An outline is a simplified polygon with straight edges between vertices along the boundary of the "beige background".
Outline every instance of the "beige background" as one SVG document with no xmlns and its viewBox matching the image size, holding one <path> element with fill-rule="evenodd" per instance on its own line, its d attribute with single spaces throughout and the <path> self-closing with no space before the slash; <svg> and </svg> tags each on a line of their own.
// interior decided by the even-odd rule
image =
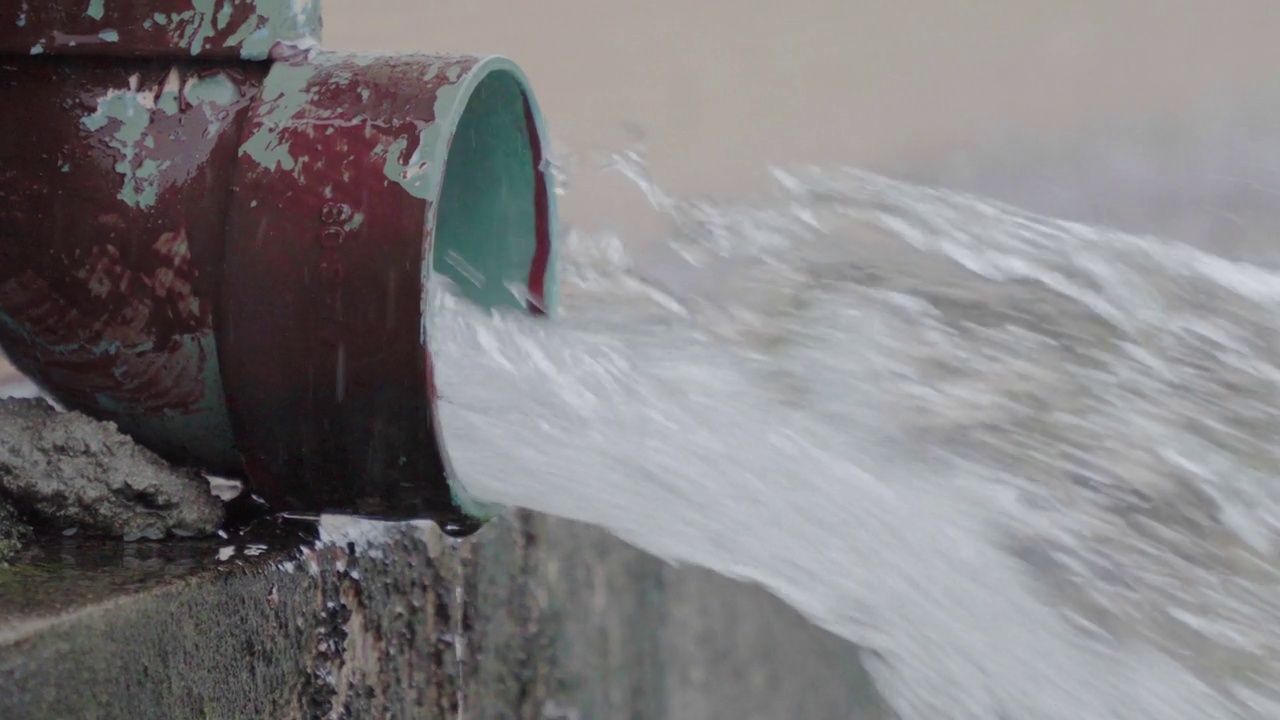
<svg viewBox="0 0 1280 720">
<path fill-rule="evenodd" d="M 963 171 L 1008 147 L 1034 145 L 1041 152 L 1069 137 L 1129 123 L 1158 122 L 1205 105 L 1235 107 L 1272 87 L 1280 76 L 1280 6 L 1273 0 L 815 0 L 368 0 L 324 0 L 325 45 L 340 49 L 441 50 L 506 54 L 521 63 L 531 77 L 557 141 L 588 161 L 594 153 L 623 149 L 629 142 L 622 124 L 632 122 L 647 131 L 656 179 L 673 193 L 731 195 L 764 187 L 769 163 L 854 164 L 883 172 L 928 166 Z M 636 195 L 593 180 L 575 184 L 563 205 L 567 218 L 590 225 L 626 225 L 640 217 L 629 209 Z"/>
</svg>

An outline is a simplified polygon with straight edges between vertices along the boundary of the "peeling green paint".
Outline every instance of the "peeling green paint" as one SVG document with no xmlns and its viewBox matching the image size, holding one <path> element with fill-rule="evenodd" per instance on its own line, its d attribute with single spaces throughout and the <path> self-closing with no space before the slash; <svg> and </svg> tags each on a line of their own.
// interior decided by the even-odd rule
<svg viewBox="0 0 1280 720">
<path fill-rule="evenodd" d="M 215 25 L 216 19 L 214 11 L 215 0 L 192 0 L 193 10 L 188 12 L 194 13 L 191 22 L 195 29 L 189 44 L 191 54 L 196 55 L 203 49 L 205 41 L 216 33 Z"/>
<path fill-rule="evenodd" d="M 399 138 L 386 148 L 385 176 L 415 197 L 433 201 L 438 195 L 449 140 L 465 108 L 468 97 L 481 80 L 492 72 L 504 72 L 512 75 L 528 93 L 528 83 L 522 72 L 511 61 L 499 56 L 492 56 L 481 60 L 464 75 L 462 66 L 450 63 L 444 72 L 450 84 L 441 87 L 437 93 L 433 109 L 435 121 L 422 128 L 417 148 L 410 158 L 402 162 L 400 157 L 408 146 L 408 138 Z M 439 73 L 441 62 L 437 61 L 424 76 L 424 81 L 432 79 Z M 421 157 L 425 151 L 431 157 Z"/>
<path fill-rule="evenodd" d="M 30 50 L 30 55 L 38 55 L 44 53 L 43 41 L 34 45 Z"/>
<path fill-rule="evenodd" d="M 185 89 L 184 96 L 189 103 L 196 104 L 209 103 L 221 105 L 231 104 L 240 98 L 240 92 L 236 85 L 225 74 L 217 74 L 196 79 L 190 82 Z"/>
<path fill-rule="evenodd" d="M 282 142 L 279 136 L 312 97 L 306 87 L 317 71 L 317 66 L 310 64 L 275 63 L 266 77 L 260 96 L 262 108 L 266 110 L 260 119 L 258 129 L 240 147 L 239 154 L 248 156 L 267 169 L 293 170 L 296 165 L 287 141 Z"/>
<path fill-rule="evenodd" d="M 433 172 L 435 163 L 421 156 L 425 150 L 429 153 L 432 146 L 428 145 L 424 139 L 426 131 L 422 129 L 419 141 L 411 156 L 402 162 L 401 158 L 409 146 L 409 138 L 403 136 L 396 139 L 382 151 L 386 158 L 384 166 L 384 175 L 415 197 L 430 200 L 435 198 L 434 190 L 439 187 L 439 171 Z"/>
<path fill-rule="evenodd" d="M 275 41 L 270 30 L 264 26 L 255 30 L 245 38 L 241 45 L 241 58 L 248 60 L 263 60 L 268 59 L 270 51 Z"/>
<path fill-rule="evenodd" d="M 107 42 L 117 42 L 119 39 L 119 32 L 113 29 L 107 29 L 98 33 L 99 38 Z"/>
<path fill-rule="evenodd" d="M 127 185 L 122 197 L 127 203 L 134 207 L 149 207 L 153 205 L 158 197 L 159 189 L 159 177 L 161 170 L 168 166 L 168 162 L 161 162 L 148 158 L 139 164 L 134 173 L 132 186 Z M 133 197 L 133 203 L 128 199 Z"/>
<path fill-rule="evenodd" d="M 102 19 L 104 12 L 104 0 L 91 0 L 85 14 L 89 17 L 98 20 Z"/>
<path fill-rule="evenodd" d="M 402 162 L 400 158 L 408 146 L 408 138 L 398 138 L 387 147 L 384 174 L 388 179 L 399 185 L 412 196 L 433 202 L 438 196 L 448 147 L 448 140 L 462 112 L 466 97 L 483 73 L 476 72 L 469 75 L 463 83 L 442 86 L 437 93 L 434 105 L 434 122 L 424 125 L 420 130 L 417 146 L 410 158 Z"/>
<path fill-rule="evenodd" d="M 230 20 L 232 8 L 231 2 L 224 2 L 216 18 L 216 26 L 219 31 L 224 30 Z"/>
<path fill-rule="evenodd" d="M 257 0 L 251 3 L 254 12 L 222 43 L 222 47 L 238 47 L 242 58 L 249 60 L 266 60 L 273 46 L 278 42 L 290 43 L 302 47 L 310 47 L 318 42 L 320 30 L 319 4 L 314 0 Z M 185 48 L 194 56 L 203 52 L 210 38 L 226 29 L 231 21 L 236 0 L 191 0 L 192 9 L 167 17 L 157 12 L 154 19 L 161 24 L 172 24 L 177 35 L 173 39 L 180 46 Z"/>
<path fill-rule="evenodd" d="M 166 86 L 165 90 L 155 98 L 154 102 L 156 109 L 160 110 L 170 115 L 178 114 L 179 110 L 179 101 L 177 88 L 170 88 Z"/>
<path fill-rule="evenodd" d="M 171 115 L 178 111 L 176 90 L 166 89 L 158 97 L 132 90 L 116 90 L 99 99 L 96 111 L 82 119 L 81 124 L 92 133 L 103 130 L 113 121 L 119 126 L 106 136 L 108 144 L 122 155 L 113 168 L 121 175 L 123 182 L 117 197 L 131 207 L 144 208 L 153 206 L 160 190 L 159 175 L 171 162 L 140 157 L 148 139 L 146 133 L 151 121 L 151 107 Z"/>
<path fill-rule="evenodd" d="M 239 47 L 241 58 L 247 60 L 267 60 L 272 47 L 278 42 L 290 43 L 302 47 L 312 47 L 319 42 L 321 29 L 319 0 L 258 0 L 254 4 L 255 11 L 224 43 L 224 47 Z M 229 14 L 218 27 L 224 28 L 229 19 Z"/>
<path fill-rule="evenodd" d="M 198 53 L 199 47 L 195 42 L 197 36 L 201 30 L 203 17 L 197 17 L 195 10 L 188 10 L 181 13 L 176 13 L 170 17 L 173 28 L 172 32 L 178 34 L 172 38 L 178 46 L 191 49 L 193 55 Z"/>
<path fill-rule="evenodd" d="M 224 47 L 230 47 L 242 44 L 256 29 L 256 17 L 251 17 L 241 24 L 239 28 L 224 42 Z"/>
</svg>

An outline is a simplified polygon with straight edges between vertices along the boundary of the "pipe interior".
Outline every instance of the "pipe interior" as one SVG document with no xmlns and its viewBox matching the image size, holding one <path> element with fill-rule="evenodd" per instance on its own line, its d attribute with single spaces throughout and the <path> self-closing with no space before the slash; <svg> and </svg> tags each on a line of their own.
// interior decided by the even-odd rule
<svg viewBox="0 0 1280 720">
<path fill-rule="evenodd" d="M 538 200 L 537 184 L 540 180 L 535 161 L 535 141 L 526 118 L 524 88 L 513 74 L 497 69 L 483 78 L 473 91 L 459 121 L 448 155 L 437 213 L 432 265 L 434 271 L 454 281 L 464 297 L 484 307 L 526 306 L 531 267 L 538 244 Z"/>
</svg>

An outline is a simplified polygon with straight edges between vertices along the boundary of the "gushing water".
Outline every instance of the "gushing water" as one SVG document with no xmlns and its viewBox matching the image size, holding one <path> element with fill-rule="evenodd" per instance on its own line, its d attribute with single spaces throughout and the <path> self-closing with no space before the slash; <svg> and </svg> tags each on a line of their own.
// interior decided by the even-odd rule
<svg viewBox="0 0 1280 720">
<path fill-rule="evenodd" d="M 676 201 L 649 183 L 637 156 L 617 160 L 671 221 L 671 239 L 661 246 L 628 245 L 617 238 L 569 234 L 563 251 L 564 309 L 551 321 L 479 311 L 447 292 L 435 292 L 430 323 L 447 450 L 457 478 L 477 497 L 595 523 L 658 555 L 760 583 L 818 623 L 860 645 L 878 688 L 903 719 L 1146 720 L 1280 717 L 1280 563 L 1276 562 L 1280 453 L 1280 274 L 1176 244 L 1037 216 L 1001 204 L 852 171 L 779 173 L 776 199 L 750 208 Z"/>
</svg>

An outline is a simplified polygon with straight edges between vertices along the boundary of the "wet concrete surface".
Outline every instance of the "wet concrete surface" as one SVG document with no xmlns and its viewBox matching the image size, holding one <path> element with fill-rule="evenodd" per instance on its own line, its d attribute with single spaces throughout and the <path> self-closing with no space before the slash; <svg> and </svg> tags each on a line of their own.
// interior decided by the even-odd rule
<svg viewBox="0 0 1280 720">
<path fill-rule="evenodd" d="M 700 570 L 673 568 L 588 526 L 514 511 L 465 541 L 447 541 L 432 524 L 387 526 L 371 539 L 364 530 L 314 545 L 304 524 L 262 520 L 232 539 L 129 544 L 47 537 L 28 547 L 0 579 L 0 717 L 189 718 L 658 718 L 886 718 L 858 664 L 855 648 L 813 627 L 767 593 Z"/>
</svg>

